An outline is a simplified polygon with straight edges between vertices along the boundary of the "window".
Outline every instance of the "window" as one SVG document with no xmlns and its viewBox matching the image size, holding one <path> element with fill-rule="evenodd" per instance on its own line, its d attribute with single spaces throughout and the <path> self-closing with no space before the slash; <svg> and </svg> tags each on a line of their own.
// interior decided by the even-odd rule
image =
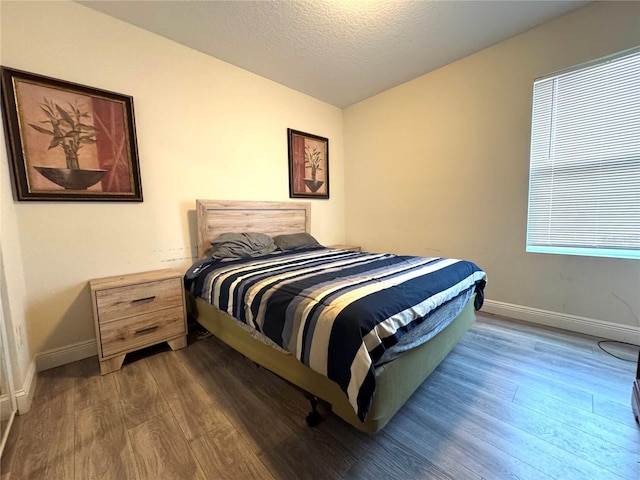
<svg viewBox="0 0 640 480">
<path fill-rule="evenodd" d="M 640 259 L 640 47 L 534 81 L 530 166 L 529 201 L 526 252 L 551 253 Z"/>
</svg>

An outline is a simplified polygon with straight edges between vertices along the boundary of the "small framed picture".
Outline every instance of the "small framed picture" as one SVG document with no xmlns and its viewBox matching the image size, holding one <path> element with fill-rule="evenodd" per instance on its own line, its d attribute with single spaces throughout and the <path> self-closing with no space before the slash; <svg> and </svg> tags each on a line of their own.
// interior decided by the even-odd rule
<svg viewBox="0 0 640 480">
<path fill-rule="evenodd" d="M 0 71 L 2 87 L 2 110 L 16 198 L 20 200 L 93 201 L 117 201 L 142 202 L 142 194 L 132 97 L 17 70 L 2 67 Z"/>
<path fill-rule="evenodd" d="M 329 144 L 327 138 L 291 129 L 288 129 L 289 175 L 289 198 L 314 198 L 329 199 Z"/>
</svg>

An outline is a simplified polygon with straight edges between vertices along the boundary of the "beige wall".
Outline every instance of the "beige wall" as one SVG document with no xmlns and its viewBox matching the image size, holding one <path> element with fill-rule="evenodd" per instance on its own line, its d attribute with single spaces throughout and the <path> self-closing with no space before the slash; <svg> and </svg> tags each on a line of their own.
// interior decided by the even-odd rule
<svg viewBox="0 0 640 480">
<path fill-rule="evenodd" d="M 18 234 L 16 214 L 14 206 L 11 202 L 4 200 L 6 194 L 10 195 L 11 188 L 7 178 L 4 174 L 0 180 L 1 217 L 0 222 L 0 302 L 2 310 L 0 314 L 0 321 L 4 321 L 8 340 L 8 348 L 12 369 L 14 387 L 17 391 L 22 389 L 32 360 L 27 333 L 28 329 L 26 315 L 26 287 L 22 262 L 21 248 Z M 0 148 L 0 163 L 7 166 L 6 152 L 4 148 Z"/>
<path fill-rule="evenodd" d="M 640 327 L 640 261 L 525 253 L 532 81 L 537 77 L 640 44 L 640 2 L 593 4 L 344 110 L 346 168 L 347 242 L 364 245 L 365 249 L 423 255 L 470 258 L 488 272 L 487 298 L 495 301 L 635 327 Z"/>
<path fill-rule="evenodd" d="M 331 200 L 313 200 L 312 231 L 321 242 L 336 243 L 344 241 L 343 132 L 342 110 L 72 2 L 1 2 L 2 65 L 133 96 L 144 198 L 141 204 L 117 203 L 14 202 L 10 190 L 8 162 L 3 148 L 1 163 L 2 246 L 7 270 L 8 300 L 26 319 L 31 356 L 93 339 L 94 331 L 87 280 L 97 277 L 167 267 L 186 269 L 196 252 L 194 199 L 288 200 L 287 127 L 309 132 L 330 138 Z M 9 230 L 4 228 L 5 220 L 15 223 Z"/>
</svg>

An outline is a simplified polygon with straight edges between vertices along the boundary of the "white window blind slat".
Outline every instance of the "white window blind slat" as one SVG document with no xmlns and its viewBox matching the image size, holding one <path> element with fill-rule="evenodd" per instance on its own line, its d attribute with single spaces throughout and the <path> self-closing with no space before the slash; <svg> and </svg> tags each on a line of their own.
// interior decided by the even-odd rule
<svg viewBox="0 0 640 480">
<path fill-rule="evenodd" d="M 640 48 L 621 55 L 534 81 L 530 162 L 529 206 L 527 228 L 527 251 L 531 252 L 605 256 L 640 259 Z"/>
</svg>

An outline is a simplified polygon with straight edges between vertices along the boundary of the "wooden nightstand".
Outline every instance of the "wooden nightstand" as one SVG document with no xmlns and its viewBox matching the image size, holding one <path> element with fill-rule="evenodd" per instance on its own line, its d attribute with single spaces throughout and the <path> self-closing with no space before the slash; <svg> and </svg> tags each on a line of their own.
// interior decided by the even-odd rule
<svg viewBox="0 0 640 480">
<path fill-rule="evenodd" d="M 344 250 L 348 250 L 356 252 L 360 252 L 361 250 L 361 246 L 352 245 L 344 244 L 338 244 L 334 245 L 329 245 L 330 248 L 340 249 Z"/>
<path fill-rule="evenodd" d="M 185 347 L 187 331 L 184 291 L 181 272 L 174 270 L 158 270 L 154 271 L 95 279 L 90 281 L 91 294 L 101 374 L 106 374 L 120 369 L 127 353 L 166 341 L 173 350 Z"/>
</svg>

